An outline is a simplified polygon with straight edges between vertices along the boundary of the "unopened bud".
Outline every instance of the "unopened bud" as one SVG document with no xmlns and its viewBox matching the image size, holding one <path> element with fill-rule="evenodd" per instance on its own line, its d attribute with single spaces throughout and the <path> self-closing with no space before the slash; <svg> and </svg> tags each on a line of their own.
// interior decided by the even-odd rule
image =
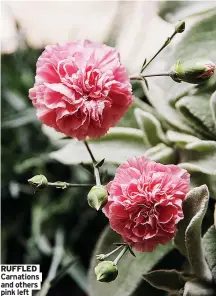
<svg viewBox="0 0 216 296">
<path fill-rule="evenodd" d="M 37 189 L 37 190 L 46 188 L 48 186 L 48 182 L 47 178 L 43 175 L 37 175 L 28 180 L 29 184 L 36 189 Z"/>
<path fill-rule="evenodd" d="M 97 210 L 99 210 L 103 208 L 107 202 L 108 200 L 108 193 L 105 187 L 106 186 L 99 185 L 95 185 L 97 186 L 93 186 L 89 192 L 87 197 L 88 201 L 88 204 L 93 208 Z"/>
<path fill-rule="evenodd" d="M 201 83 L 205 81 L 214 75 L 215 67 L 216 67 L 214 63 L 209 60 L 205 60 L 195 59 L 189 61 L 183 62 L 179 61 L 176 63 L 172 69 L 170 76 L 174 81 L 179 82 L 183 81 L 188 83 L 197 84 Z"/>
<path fill-rule="evenodd" d="M 103 282 L 110 282 L 115 280 L 118 274 L 118 270 L 116 266 L 114 265 L 112 261 L 102 261 L 104 262 L 100 262 L 95 268 L 95 273 L 98 281 Z"/>
<path fill-rule="evenodd" d="M 184 32 L 185 28 L 185 21 L 180 21 L 175 27 L 175 31 L 178 33 L 180 33 Z"/>
</svg>

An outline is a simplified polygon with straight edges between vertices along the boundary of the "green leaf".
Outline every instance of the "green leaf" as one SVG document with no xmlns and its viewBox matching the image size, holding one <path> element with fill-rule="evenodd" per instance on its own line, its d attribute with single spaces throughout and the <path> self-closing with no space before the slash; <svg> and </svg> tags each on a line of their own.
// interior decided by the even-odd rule
<svg viewBox="0 0 216 296">
<path fill-rule="evenodd" d="M 169 147 L 162 143 L 161 143 L 157 145 L 156 146 L 149 149 L 144 153 L 144 156 L 156 162 L 159 162 L 163 164 L 168 164 L 175 163 L 176 161 L 175 157 L 176 159 L 175 151 L 170 147 Z"/>
<path fill-rule="evenodd" d="M 115 281 L 108 284 L 105 284 L 97 282 L 94 272 L 94 268 L 97 263 L 95 259 L 96 255 L 102 253 L 107 253 L 111 251 L 113 247 L 113 242 L 120 241 L 120 236 L 116 233 L 111 230 L 108 226 L 104 231 L 101 236 L 94 250 L 89 273 L 90 288 L 89 293 L 90 296 L 111 296 L 129 296 L 135 291 L 137 287 L 142 281 L 142 274 L 147 272 L 151 270 L 156 263 L 160 260 L 169 252 L 174 248 L 171 243 L 165 245 L 161 245 L 154 251 L 150 253 L 144 252 L 145 253 L 135 252 L 136 258 L 133 257 L 129 252 L 125 254 L 124 258 L 120 262 L 118 267 L 119 271 L 119 275 Z"/>
<path fill-rule="evenodd" d="M 204 257 L 204 253 L 202 244 L 201 239 L 201 228 L 202 222 L 206 212 L 208 206 L 209 194 L 208 189 L 206 185 L 201 186 L 193 189 L 188 193 L 184 202 L 183 203 L 183 207 L 184 219 L 178 223 L 178 230 L 176 236 L 174 240 L 175 244 L 180 251 L 187 257 L 194 272 L 198 278 L 207 281 L 211 281 L 212 277 L 211 273 L 207 264 Z"/>
<path fill-rule="evenodd" d="M 185 120 L 188 124 L 190 126 L 196 131 L 209 139 L 216 139 L 216 131 L 215 124 L 213 119 L 211 110 L 210 105 L 210 101 L 211 93 L 207 93 L 203 94 L 203 93 L 199 95 L 187 96 L 186 96 L 182 98 L 176 103 L 176 107 L 180 112 L 183 116 Z"/>
<path fill-rule="evenodd" d="M 183 148 L 188 144 L 194 142 L 199 141 L 200 139 L 196 137 L 186 134 L 169 130 L 168 130 L 166 134 L 166 135 L 170 142 L 175 143 L 178 147 Z"/>
<path fill-rule="evenodd" d="M 184 287 L 185 280 L 182 274 L 176 270 L 155 270 L 157 271 L 152 271 L 143 276 L 146 281 L 154 287 L 168 292 L 179 292 L 180 289 Z"/>
<path fill-rule="evenodd" d="M 102 159 L 102 160 L 95 164 L 95 167 L 98 168 L 102 167 L 105 161 L 105 158 Z"/>
<path fill-rule="evenodd" d="M 216 228 L 216 204 L 215 202 L 214 215 L 214 224 Z"/>
<path fill-rule="evenodd" d="M 166 144 L 170 143 L 169 142 L 163 130 L 162 129 L 161 125 L 157 118 L 153 115 L 140 109 L 136 108 L 134 111 L 135 117 L 137 121 L 139 128 L 143 131 L 144 135 L 144 141 L 149 147 L 154 146 L 161 142 L 163 142 Z"/>
<path fill-rule="evenodd" d="M 183 120 L 180 114 L 174 107 L 170 105 L 168 100 L 167 99 L 170 93 L 169 89 L 163 89 L 164 85 L 160 86 L 160 82 L 155 78 L 152 77 L 152 79 L 150 82 L 150 89 L 147 95 L 148 98 L 158 114 L 162 119 L 164 121 L 169 125 L 169 127 L 189 134 L 193 134 L 194 133 L 192 128 L 188 126 L 187 125 Z M 169 78 L 165 78 L 168 80 L 162 82 L 166 84 L 165 85 L 169 84 Z M 164 80 L 164 78 L 160 78 L 160 79 Z M 171 85 L 169 85 L 169 88 L 171 88 Z M 171 98 L 173 97 L 172 95 Z"/>
<path fill-rule="evenodd" d="M 95 140 L 91 139 L 88 141 L 92 150 L 94 157 L 98 160 L 105 158 L 106 162 L 110 162 L 114 163 L 119 164 L 131 157 L 138 156 L 142 156 L 145 151 L 145 147 L 143 141 L 143 135 L 141 130 L 130 128 L 112 128 L 106 136 L 100 138 Z M 66 165 L 78 164 L 82 162 L 83 163 L 91 163 L 91 159 L 83 143 L 79 141 L 73 139 L 65 146 L 59 150 L 51 153 L 50 157 Z"/>
<path fill-rule="evenodd" d="M 118 123 L 117 126 L 121 127 L 125 127 L 138 128 L 138 125 L 135 117 L 134 116 L 134 110 L 137 108 L 145 109 L 147 105 L 147 108 L 151 110 L 151 108 L 150 106 L 143 102 L 138 98 L 135 97 L 132 105 L 123 117 Z"/>
<path fill-rule="evenodd" d="M 210 197 L 216 200 L 216 175 L 210 175 L 198 172 L 194 172 L 191 174 L 190 183 L 190 184 L 192 188 L 201 186 L 202 184 L 206 184 L 208 188 L 210 193 Z"/>
<path fill-rule="evenodd" d="M 207 174 L 216 175 L 216 142 L 214 141 L 203 141 L 199 140 L 201 141 L 193 142 L 188 144 L 183 148 L 185 149 L 180 152 L 181 158 L 181 163 L 178 165 L 180 166 L 191 172 L 201 172 Z"/>
<path fill-rule="evenodd" d="M 211 270 L 214 281 L 216 284 L 216 230 L 215 225 L 212 225 L 205 234 L 202 240 L 204 249 L 205 256 L 210 269 Z"/>
<path fill-rule="evenodd" d="M 216 90 L 211 97 L 210 102 L 210 107 L 212 115 L 212 116 L 215 126 L 216 129 Z"/>
<path fill-rule="evenodd" d="M 159 16 L 165 20 L 169 22 L 175 22 L 186 18 L 195 15 L 203 13 L 208 10 L 213 8 L 216 7 L 216 4 L 212 1 L 160 1 L 159 3 L 158 12 Z"/>
<path fill-rule="evenodd" d="M 197 280 L 192 280 L 194 281 L 189 281 L 185 284 L 184 291 L 184 292 L 183 296 L 213 296 L 215 295 L 215 291 L 213 287 L 208 286 L 208 285 Z"/>
</svg>

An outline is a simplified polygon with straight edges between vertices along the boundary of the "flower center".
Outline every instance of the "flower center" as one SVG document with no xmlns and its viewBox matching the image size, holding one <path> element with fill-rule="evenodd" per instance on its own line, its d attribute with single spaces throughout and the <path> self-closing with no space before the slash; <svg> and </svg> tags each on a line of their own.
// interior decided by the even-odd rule
<svg viewBox="0 0 216 296">
<path fill-rule="evenodd" d="M 84 101 L 95 100 L 108 97 L 112 83 L 113 76 L 107 75 L 107 73 L 102 73 L 97 69 L 93 68 L 93 66 L 88 66 L 85 68 L 79 69 L 74 73 L 71 76 L 67 75 L 61 78 L 62 83 L 64 84 L 75 91 L 76 95 L 76 97 L 80 99 L 82 97 Z"/>
</svg>

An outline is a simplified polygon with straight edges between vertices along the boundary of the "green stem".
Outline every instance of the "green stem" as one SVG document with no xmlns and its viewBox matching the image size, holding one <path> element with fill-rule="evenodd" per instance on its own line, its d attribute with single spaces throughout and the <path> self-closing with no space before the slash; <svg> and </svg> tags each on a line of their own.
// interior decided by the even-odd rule
<svg viewBox="0 0 216 296">
<path fill-rule="evenodd" d="M 113 265 L 117 265 L 120 260 L 123 256 L 128 250 L 129 249 L 128 245 L 126 246 L 125 246 L 116 258 L 113 262 Z"/>
<path fill-rule="evenodd" d="M 150 60 L 144 67 L 143 66 L 140 73 L 142 73 L 147 67 L 159 54 L 171 41 L 178 32 L 175 30 L 173 34 L 169 37 L 167 39 L 162 46 Z"/>
<path fill-rule="evenodd" d="M 63 233 L 61 230 L 57 230 L 55 240 L 55 244 L 52 261 L 47 277 L 44 282 L 42 286 L 42 290 L 37 293 L 37 296 L 46 296 L 48 293 L 51 287 L 51 283 L 54 278 L 55 278 L 57 270 L 61 262 L 63 253 L 64 234 Z"/>
<path fill-rule="evenodd" d="M 84 143 L 91 158 L 94 170 L 95 179 L 96 181 L 96 185 L 101 185 L 100 175 L 99 170 L 96 166 L 97 162 L 89 146 L 87 141 L 85 139 Z"/>
<path fill-rule="evenodd" d="M 77 258 L 73 258 L 68 264 L 59 271 L 59 274 L 58 272 L 56 276 L 51 282 L 51 287 L 53 288 L 57 283 L 66 273 L 70 267 L 78 261 L 78 259 Z"/>
<path fill-rule="evenodd" d="M 108 254 L 104 254 L 96 255 L 96 258 L 99 260 L 103 260 L 107 258 L 116 252 L 124 246 L 125 245 L 121 245 L 119 246 L 115 249 L 109 253 Z"/>
<path fill-rule="evenodd" d="M 93 184 L 74 184 L 58 181 L 56 182 L 48 182 L 48 186 L 51 187 L 66 189 L 66 188 L 71 187 L 75 188 L 80 187 L 91 187 L 95 185 Z"/>
<path fill-rule="evenodd" d="M 134 74 L 130 76 L 130 80 L 143 80 L 143 78 L 151 77 L 164 76 L 170 76 L 170 73 L 158 73 L 154 74 L 148 74 L 146 75 Z"/>
</svg>

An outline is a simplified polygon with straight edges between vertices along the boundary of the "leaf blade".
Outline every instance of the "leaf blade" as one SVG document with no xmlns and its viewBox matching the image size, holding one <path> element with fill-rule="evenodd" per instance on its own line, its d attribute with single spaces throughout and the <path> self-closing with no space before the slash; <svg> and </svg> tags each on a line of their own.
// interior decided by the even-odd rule
<svg viewBox="0 0 216 296">
<path fill-rule="evenodd" d="M 164 246 L 160 245 L 156 252 L 148 253 L 141 253 L 135 252 L 137 258 L 135 258 L 129 253 L 124 256 L 119 265 L 119 274 L 116 280 L 108 285 L 97 282 L 95 276 L 94 272 L 94 268 L 96 264 L 95 259 L 96 254 L 109 252 L 112 248 L 113 242 L 121 240 L 120 239 L 119 235 L 111 230 L 108 225 L 108 227 L 106 227 L 99 240 L 93 253 L 89 275 L 89 280 L 90 296 L 111 296 L 128 296 L 132 294 L 140 283 L 142 279 L 142 274 L 149 271 L 160 259 L 173 249 L 172 243 L 170 243 Z"/>
</svg>

